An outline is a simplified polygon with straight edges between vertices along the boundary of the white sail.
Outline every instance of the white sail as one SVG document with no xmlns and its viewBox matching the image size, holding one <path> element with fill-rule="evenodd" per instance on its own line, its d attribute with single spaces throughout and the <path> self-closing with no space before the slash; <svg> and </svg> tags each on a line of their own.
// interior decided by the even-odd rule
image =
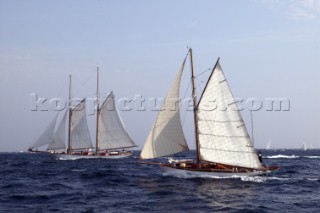
<svg viewBox="0 0 320 213">
<path fill-rule="evenodd" d="M 302 150 L 307 150 L 307 144 L 304 142 L 303 141 Z"/>
<path fill-rule="evenodd" d="M 67 112 L 66 110 L 63 117 L 55 131 L 53 137 L 53 141 L 48 145 L 47 150 L 51 150 L 66 149 L 65 140 L 65 128 L 67 116 Z"/>
<path fill-rule="evenodd" d="M 31 146 L 31 149 L 37 148 L 51 143 L 54 143 L 54 132 L 57 120 L 59 114 L 57 113 L 53 119 L 42 134 L 40 136 L 37 140 L 35 144 Z"/>
<path fill-rule="evenodd" d="M 261 168 L 261 164 L 251 141 L 244 123 L 224 75 L 218 61 L 209 79 L 198 105 L 198 110 L 197 112 L 198 120 L 200 155 L 201 160 L 206 161 L 230 165 L 257 169 Z"/>
<path fill-rule="evenodd" d="M 122 121 L 118 111 L 115 104 L 114 97 L 112 91 L 108 96 L 105 101 L 102 105 L 100 109 L 99 119 L 98 132 L 98 136 L 99 148 L 100 150 L 105 149 L 111 149 L 128 148 L 137 146 L 130 137 Z"/>
<path fill-rule="evenodd" d="M 87 124 L 86 114 L 85 99 L 83 99 L 75 108 L 71 110 L 71 145 L 70 149 L 84 149 L 93 148 L 90 137 L 89 130 Z"/>
<path fill-rule="evenodd" d="M 309 145 L 310 148 L 308 148 L 312 150 L 313 148 L 314 150 L 313 143 L 310 143 L 310 147 Z"/>
<path fill-rule="evenodd" d="M 269 140 L 266 146 L 266 150 L 269 150 L 271 146 L 271 140 Z"/>
<path fill-rule="evenodd" d="M 178 73 L 176 78 L 167 95 L 164 101 L 164 104 L 161 109 L 148 137 L 143 149 L 141 153 L 141 158 L 144 159 L 156 158 L 158 157 L 165 156 L 184 151 L 188 151 L 189 149 L 184 136 L 180 118 L 179 99 L 179 91 L 181 78 L 183 71 L 186 59 L 185 59 Z"/>
</svg>

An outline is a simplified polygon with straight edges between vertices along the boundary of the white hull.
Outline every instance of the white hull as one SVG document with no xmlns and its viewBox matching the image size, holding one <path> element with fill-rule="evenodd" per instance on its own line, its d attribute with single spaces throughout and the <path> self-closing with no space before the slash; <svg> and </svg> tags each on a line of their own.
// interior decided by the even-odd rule
<svg viewBox="0 0 320 213">
<path fill-rule="evenodd" d="M 54 154 L 54 158 L 58 160 L 70 160 L 87 159 L 101 159 L 99 158 L 108 159 L 117 159 L 124 158 L 128 157 L 132 155 L 132 153 L 126 153 L 128 154 L 114 155 L 101 156 L 93 155 L 78 155 L 60 154 Z"/>
<path fill-rule="evenodd" d="M 169 175 L 180 177 L 199 177 L 218 178 L 235 178 L 240 177 L 259 176 L 265 175 L 268 173 L 265 171 L 259 171 L 243 173 L 231 173 L 217 172 L 213 172 L 195 171 L 182 169 L 178 169 L 170 167 L 167 167 L 163 166 L 162 168 L 164 169 L 166 174 Z"/>
</svg>

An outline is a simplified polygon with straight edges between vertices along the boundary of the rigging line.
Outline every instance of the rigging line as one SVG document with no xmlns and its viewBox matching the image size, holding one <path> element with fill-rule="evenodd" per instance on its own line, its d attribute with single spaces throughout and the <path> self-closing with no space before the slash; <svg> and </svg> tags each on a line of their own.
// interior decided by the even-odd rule
<svg viewBox="0 0 320 213">
<path fill-rule="evenodd" d="M 198 77 L 211 70 L 211 68 L 209 68 L 201 72 L 195 76 L 193 77 L 196 79 Z"/>
<path fill-rule="evenodd" d="M 192 76 L 190 76 L 190 80 L 188 85 L 183 96 L 183 100 L 185 100 L 186 97 L 190 87 L 191 87 Z M 188 110 L 184 110 L 184 112 L 182 116 L 181 122 L 182 126 L 184 125 L 186 120 Z M 195 79 L 202 74 L 208 71 L 209 70 L 206 70 L 202 72 L 196 76 L 194 76 Z M 187 46 L 188 52 L 187 52 L 186 56 L 187 58 L 190 53 L 190 48 L 191 47 Z M 196 63 L 200 68 L 200 65 L 198 61 L 194 58 Z M 182 101 L 180 102 L 180 108 L 181 108 L 184 102 Z M 191 91 L 190 93 L 190 98 L 191 96 Z M 202 80 L 201 84 L 203 82 Z M 196 89 L 198 87 L 197 85 Z"/>
<path fill-rule="evenodd" d="M 79 86 L 77 90 L 74 90 L 74 95 L 79 93 L 83 91 L 81 90 L 88 89 L 86 88 L 85 88 L 93 77 L 95 76 L 95 72 L 92 72 L 91 75 L 90 75 L 82 81 L 78 81 L 80 82 L 80 88 Z M 77 78 L 79 77 L 75 76 L 76 79 L 79 79 Z"/>
<path fill-rule="evenodd" d="M 202 79 L 195 87 L 196 89 L 200 87 L 204 82 Z"/>
<path fill-rule="evenodd" d="M 195 64 L 198 66 L 199 70 L 203 70 L 197 58 L 198 57 L 193 56 L 194 65 Z M 193 77 L 195 78 L 202 74 L 204 72 L 201 72 L 201 73 Z"/>
<path fill-rule="evenodd" d="M 191 81 L 190 79 L 187 89 L 185 91 L 183 98 L 184 101 L 185 97 L 186 99 L 187 93 L 188 92 L 191 85 Z M 187 111 L 185 109 L 185 111 L 182 117 L 182 124 L 183 126 L 186 120 Z M 200 87 L 204 82 L 204 80 L 200 80 L 202 81 L 196 85 L 196 89 Z M 202 75 L 200 74 L 202 73 L 203 75 L 203 73 L 208 71 L 211 69 L 207 69 L 209 70 L 206 70 L 202 72 L 196 76 Z M 183 102 L 183 100 L 180 105 L 181 108 L 183 103 Z"/>
</svg>

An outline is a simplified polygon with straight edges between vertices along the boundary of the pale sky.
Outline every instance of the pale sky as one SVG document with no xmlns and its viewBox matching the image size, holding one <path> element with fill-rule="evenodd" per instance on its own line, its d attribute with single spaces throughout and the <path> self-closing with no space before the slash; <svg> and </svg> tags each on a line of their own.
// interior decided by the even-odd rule
<svg viewBox="0 0 320 213">
<path fill-rule="evenodd" d="M 146 98 L 159 98 L 165 96 L 187 52 L 187 47 L 192 47 L 194 52 L 195 72 L 199 73 L 213 66 L 218 56 L 234 95 L 238 98 L 248 99 L 253 97 L 262 100 L 269 98 L 286 98 L 290 100 L 290 111 L 267 111 L 263 109 L 254 113 L 255 147 L 265 147 L 268 140 L 272 140 L 272 147 L 300 148 L 303 141 L 320 149 L 320 102 L 319 98 L 320 84 L 320 0 L 259 0 L 226 1 L 202 0 L 198 1 L 184 0 L 151 1 L 147 0 L 127 1 L 123 0 L 105 1 L 99 0 L 86 1 L 0 0 L 0 114 L 0 151 L 17 151 L 26 150 L 39 136 L 56 112 L 31 111 L 30 102 L 30 94 L 37 93 L 39 97 L 56 98 L 67 98 L 68 90 L 68 75 L 73 74 L 73 97 L 94 97 L 96 87 L 95 76 L 96 65 L 100 65 L 100 91 L 106 93 L 113 90 L 117 98 L 133 98 L 137 93 Z M 120 112 L 128 131 L 141 150 L 157 114 L 153 111 L 132 111 Z M 184 128 L 189 146 L 194 149 L 191 120 Z M 251 132 L 249 110 L 244 110 L 242 114 L 249 132 Z M 183 77 L 184 85 L 188 84 L 187 77 Z M 196 81 L 206 80 L 206 74 Z M 91 120 L 93 116 L 89 117 L 89 125 L 92 130 Z"/>
</svg>

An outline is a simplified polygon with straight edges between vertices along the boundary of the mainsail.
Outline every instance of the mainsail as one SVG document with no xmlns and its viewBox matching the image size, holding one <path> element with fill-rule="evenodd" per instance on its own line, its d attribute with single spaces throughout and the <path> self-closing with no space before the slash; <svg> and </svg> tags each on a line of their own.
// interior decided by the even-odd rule
<svg viewBox="0 0 320 213">
<path fill-rule="evenodd" d="M 56 125 L 58 117 L 59 114 L 57 113 L 53 119 L 44 131 L 37 140 L 35 144 L 30 147 L 31 149 L 38 148 L 45 145 L 56 142 L 54 140 L 54 132 Z"/>
<path fill-rule="evenodd" d="M 259 169 L 261 168 L 261 164 L 258 159 L 257 155 L 249 136 L 243 120 L 238 109 L 235 101 L 223 72 L 218 61 L 208 81 L 198 105 L 197 115 L 198 117 L 200 160 L 236 166 Z"/>
<path fill-rule="evenodd" d="M 179 91 L 181 78 L 185 64 L 186 59 L 185 59 L 178 73 L 176 78 L 167 95 L 164 101 L 164 104 L 161 109 L 148 137 L 141 154 L 141 159 L 147 159 L 170 155 L 184 151 L 188 151 L 189 149 L 185 139 L 182 127 L 180 118 L 179 97 Z"/>
<path fill-rule="evenodd" d="M 70 109 L 71 115 L 71 130 L 70 128 L 71 136 L 71 145 L 70 149 L 86 149 L 93 148 L 90 137 L 88 126 L 87 127 L 86 110 L 85 99 L 83 99 L 76 107 L 71 110 Z"/>
<path fill-rule="evenodd" d="M 100 108 L 99 119 L 98 139 L 99 145 L 98 149 L 100 150 L 107 149 L 111 149 L 128 148 L 137 146 L 130 137 L 122 121 L 118 111 L 116 107 L 113 93 L 111 92 L 108 96 L 105 101 Z"/>
</svg>

